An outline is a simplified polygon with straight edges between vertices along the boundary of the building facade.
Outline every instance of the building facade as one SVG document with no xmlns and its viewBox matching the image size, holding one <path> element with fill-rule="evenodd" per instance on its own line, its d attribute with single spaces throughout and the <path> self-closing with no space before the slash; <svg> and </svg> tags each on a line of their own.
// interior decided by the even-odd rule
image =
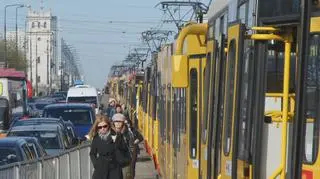
<svg viewBox="0 0 320 179">
<path fill-rule="evenodd" d="M 57 17 L 52 15 L 51 11 L 43 11 L 45 10 L 35 11 L 30 9 L 27 16 L 27 47 L 28 73 L 28 78 L 32 83 L 34 91 L 34 94 L 38 96 L 43 94 L 47 94 L 54 90 L 59 88 L 58 77 L 58 71 L 59 65 L 57 57 L 57 36 L 58 38 L 57 29 Z"/>
<path fill-rule="evenodd" d="M 18 41 L 17 39 L 18 48 L 20 51 L 24 51 L 24 47 L 26 44 L 26 38 L 25 34 L 26 35 L 24 30 L 20 29 L 19 28 L 16 35 L 16 32 L 17 31 L 10 31 L 6 33 L 6 38 L 9 43 L 11 42 L 14 43 L 16 42 L 16 36 L 17 34 L 18 36 Z"/>
</svg>

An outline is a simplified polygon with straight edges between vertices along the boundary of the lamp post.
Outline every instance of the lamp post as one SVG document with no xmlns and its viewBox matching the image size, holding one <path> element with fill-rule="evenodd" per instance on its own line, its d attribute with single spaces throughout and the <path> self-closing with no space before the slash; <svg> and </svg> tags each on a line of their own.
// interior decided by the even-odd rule
<svg viewBox="0 0 320 179">
<path fill-rule="evenodd" d="M 11 5 L 6 5 L 4 9 L 4 44 L 5 42 L 4 47 L 5 45 L 4 51 L 4 55 L 5 67 L 8 68 L 8 64 L 7 53 L 7 47 L 6 43 L 7 45 L 6 30 L 6 11 L 8 7 L 18 6 L 22 6 L 22 4 L 9 4 Z"/>
<path fill-rule="evenodd" d="M 17 18 L 18 14 L 18 9 L 21 8 L 26 7 L 23 5 L 19 5 L 21 6 L 17 6 L 16 8 L 16 12 L 15 16 L 16 14 L 15 19 L 15 30 L 16 36 L 15 34 L 16 38 L 15 36 L 16 43 L 15 46 L 16 44 L 16 55 L 18 55 L 18 16 Z"/>
<path fill-rule="evenodd" d="M 16 7 L 16 13 L 15 20 L 16 22 L 15 23 L 16 37 L 16 52 L 18 55 L 18 9 L 21 8 L 26 7 L 30 8 L 30 6 L 22 5 L 20 5 Z"/>
</svg>

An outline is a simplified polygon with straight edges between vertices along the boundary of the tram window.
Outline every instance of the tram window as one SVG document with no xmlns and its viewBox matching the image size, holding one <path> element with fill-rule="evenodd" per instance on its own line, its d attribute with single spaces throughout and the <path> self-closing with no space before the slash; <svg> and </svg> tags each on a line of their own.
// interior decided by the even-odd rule
<svg viewBox="0 0 320 179">
<path fill-rule="evenodd" d="M 314 163 L 317 157 L 318 152 L 319 140 L 319 124 L 320 110 L 319 112 L 320 104 L 320 46 L 320 34 L 315 34 L 310 37 L 309 52 L 309 57 L 307 63 L 307 71 L 306 94 L 306 98 L 305 123 L 306 127 L 305 142 L 305 148 L 304 163 Z"/>
<path fill-rule="evenodd" d="M 216 38 L 219 37 L 220 31 L 220 20 L 218 17 L 215 21 L 214 34 L 214 35 Z"/>
<path fill-rule="evenodd" d="M 214 29 L 213 24 L 210 24 L 208 30 L 208 39 L 213 39 L 214 33 Z"/>
<path fill-rule="evenodd" d="M 197 124 L 198 118 L 197 119 L 198 105 L 198 77 L 197 70 L 195 69 L 191 69 L 190 74 L 190 92 L 189 90 L 190 101 L 189 108 L 190 106 L 189 113 L 190 119 L 189 127 L 189 131 L 190 135 L 189 139 L 190 147 L 190 158 L 196 158 L 197 154 L 197 128 L 198 128 Z"/>
<path fill-rule="evenodd" d="M 244 3 L 238 7 L 238 19 L 243 23 L 247 23 L 247 3 Z"/>
<path fill-rule="evenodd" d="M 181 110 L 181 116 L 182 116 L 180 128 L 181 132 L 185 133 L 186 131 L 186 102 L 185 93 L 185 89 L 181 89 L 181 107 L 182 105 Z"/>
<path fill-rule="evenodd" d="M 282 42 L 274 42 L 270 41 L 268 47 L 267 71 L 267 92 L 270 93 L 277 93 L 281 92 L 282 94 L 283 88 L 284 58 L 284 43 Z M 289 85 L 290 83 L 289 92 L 290 92 L 294 91 L 295 81 L 295 70 L 290 70 L 290 80 Z M 291 52 L 290 69 L 295 69 L 296 59 L 296 54 Z"/>
<path fill-rule="evenodd" d="M 224 34 L 228 33 L 227 32 L 228 20 L 228 16 L 226 15 L 222 16 L 226 18 L 224 18 L 224 23 L 222 24 L 224 24 L 222 32 Z"/>
<path fill-rule="evenodd" d="M 180 126 L 181 116 L 182 118 L 181 113 L 180 97 L 180 95 L 181 89 L 176 89 L 176 117 L 178 118 L 174 119 L 176 122 L 176 126 L 175 131 L 176 129 L 176 136 L 177 134 L 176 138 L 177 142 L 176 140 L 176 146 L 178 149 L 179 151 L 180 147 Z"/>
<path fill-rule="evenodd" d="M 234 96 L 235 70 L 236 47 L 236 42 L 233 38 L 230 43 L 229 48 L 227 65 L 226 78 L 226 84 L 225 94 L 224 96 L 226 97 L 225 102 L 225 106 L 224 127 L 224 152 L 225 156 L 228 156 L 230 152 L 231 146 L 232 123 L 233 113 L 233 102 Z"/>
<path fill-rule="evenodd" d="M 212 62 L 210 58 L 211 58 L 211 53 L 208 53 L 207 56 L 207 60 L 206 67 L 203 74 L 204 74 L 204 97 L 203 102 L 204 106 L 204 112 L 202 118 L 203 118 L 201 140 L 202 138 L 202 143 L 204 144 L 206 143 L 207 131 L 207 126 L 209 118 L 209 110 L 211 110 L 211 108 L 209 108 L 210 104 L 209 93 L 211 93 L 210 89 L 210 85 L 211 77 L 210 78 L 211 64 Z"/>
<path fill-rule="evenodd" d="M 170 115 L 171 109 L 171 99 L 172 101 L 171 94 L 171 88 L 168 87 L 167 94 L 168 95 L 167 102 L 167 108 L 166 112 L 167 116 L 166 115 L 167 123 L 167 138 L 170 145 L 171 137 L 170 139 L 171 135 L 170 137 L 171 125 L 171 119 L 170 121 L 171 117 Z"/>
<path fill-rule="evenodd" d="M 172 93 L 171 106 L 172 114 L 171 112 L 172 116 L 172 120 L 170 120 L 172 128 L 171 139 L 172 139 L 173 147 L 174 148 L 176 148 L 176 121 L 177 120 L 176 116 L 177 118 L 176 111 L 177 113 L 176 108 L 176 104 L 175 106 L 176 100 L 176 96 L 175 89 L 173 89 Z"/>
<path fill-rule="evenodd" d="M 251 138 L 250 133 L 251 128 L 251 124 L 250 119 L 251 119 L 250 112 L 250 94 L 252 94 L 252 80 L 253 74 L 252 49 L 249 47 L 245 49 L 244 58 L 244 60 L 242 64 L 242 68 L 241 81 L 240 102 L 239 109 L 240 107 L 239 120 L 239 135 L 238 153 L 239 159 L 245 160 L 249 160 L 249 156 L 250 144 L 249 143 Z"/>
</svg>

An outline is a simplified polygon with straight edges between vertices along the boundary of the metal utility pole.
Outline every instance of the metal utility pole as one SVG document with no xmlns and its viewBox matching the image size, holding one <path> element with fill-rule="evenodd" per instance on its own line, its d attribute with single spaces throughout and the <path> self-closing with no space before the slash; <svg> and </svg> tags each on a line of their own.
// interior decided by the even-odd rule
<svg viewBox="0 0 320 179">
<path fill-rule="evenodd" d="M 38 95 L 38 82 L 39 84 L 38 79 L 38 64 L 39 60 L 38 53 L 37 54 L 38 50 L 37 52 L 38 48 L 37 50 L 38 38 L 36 33 L 36 95 Z"/>
<path fill-rule="evenodd" d="M 133 52 L 131 52 L 129 53 L 124 61 L 125 62 L 132 62 L 136 63 L 136 65 L 139 65 L 141 62 L 142 67 L 140 68 L 143 68 L 143 65 L 145 61 L 146 61 L 150 51 L 152 50 L 149 48 L 135 48 L 134 47 Z M 140 66 L 136 66 L 138 67 Z"/>
<path fill-rule="evenodd" d="M 28 71 L 27 66 L 27 30 L 26 32 L 27 26 L 27 19 L 25 22 L 24 33 L 25 33 L 24 40 L 24 44 L 23 42 L 24 46 L 23 45 L 24 49 L 24 54 L 25 68 L 25 72 L 27 75 L 27 69 Z"/>
<path fill-rule="evenodd" d="M 166 43 L 169 39 L 170 35 L 174 34 L 175 33 L 174 31 L 164 30 L 148 30 L 141 33 L 143 42 L 146 42 L 148 46 L 151 50 L 152 52 L 156 52 L 160 51 L 161 46 Z"/>
<path fill-rule="evenodd" d="M 23 5 L 19 5 L 21 6 L 17 6 L 16 8 L 16 12 L 15 16 L 16 14 L 15 19 L 15 30 L 16 36 L 15 41 L 16 39 L 16 45 L 15 43 L 16 47 L 16 53 L 18 56 L 18 16 L 17 18 L 18 14 L 18 9 L 21 8 L 26 7 Z"/>
<path fill-rule="evenodd" d="M 33 84 L 33 74 L 32 61 L 33 61 L 32 56 L 32 37 L 30 33 L 29 38 L 30 36 L 30 79 L 32 86 Z"/>
<path fill-rule="evenodd" d="M 195 20 L 200 23 L 202 23 L 203 19 L 203 14 L 206 14 L 208 10 L 208 6 L 200 2 L 196 1 L 162 1 L 156 5 L 156 7 L 161 6 L 161 10 L 162 10 L 170 15 L 171 20 L 165 20 L 162 22 L 169 23 L 174 23 L 178 29 L 179 32 L 185 23 L 190 21 Z"/>
<path fill-rule="evenodd" d="M 51 83 L 49 81 L 49 65 L 50 67 L 49 62 L 49 40 L 47 40 L 47 84 Z M 49 84 L 48 94 L 50 94 L 50 86 Z"/>
</svg>

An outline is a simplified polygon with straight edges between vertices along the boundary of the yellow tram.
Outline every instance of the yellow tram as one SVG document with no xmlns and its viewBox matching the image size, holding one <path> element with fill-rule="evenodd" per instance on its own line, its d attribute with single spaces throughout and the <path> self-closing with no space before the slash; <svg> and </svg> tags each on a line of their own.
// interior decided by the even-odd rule
<svg viewBox="0 0 320 179">
<path fill-rule="evenodd" d="M 133 85 L 136 100 L 131 100 L 130 105 L 135 107 L 138 128 L 143 132 L 148 153 L 152 156 L 157 170 L 163 178 L 199 179 L 210 178 L 218 179 L 245 178 L 296 178 L 311 179 L 320 178 L 319 129 L 320 73 L 320 0 L 256 0 L 241 0 L 237 1 L 215 0 L 210 6 L 207 23 L 190 23 L 185 25 L 174 42 L 163 46 L 158 54 L 153 56 L 152 63 L 144 71 L 144 77 Z"/>
</svg>

